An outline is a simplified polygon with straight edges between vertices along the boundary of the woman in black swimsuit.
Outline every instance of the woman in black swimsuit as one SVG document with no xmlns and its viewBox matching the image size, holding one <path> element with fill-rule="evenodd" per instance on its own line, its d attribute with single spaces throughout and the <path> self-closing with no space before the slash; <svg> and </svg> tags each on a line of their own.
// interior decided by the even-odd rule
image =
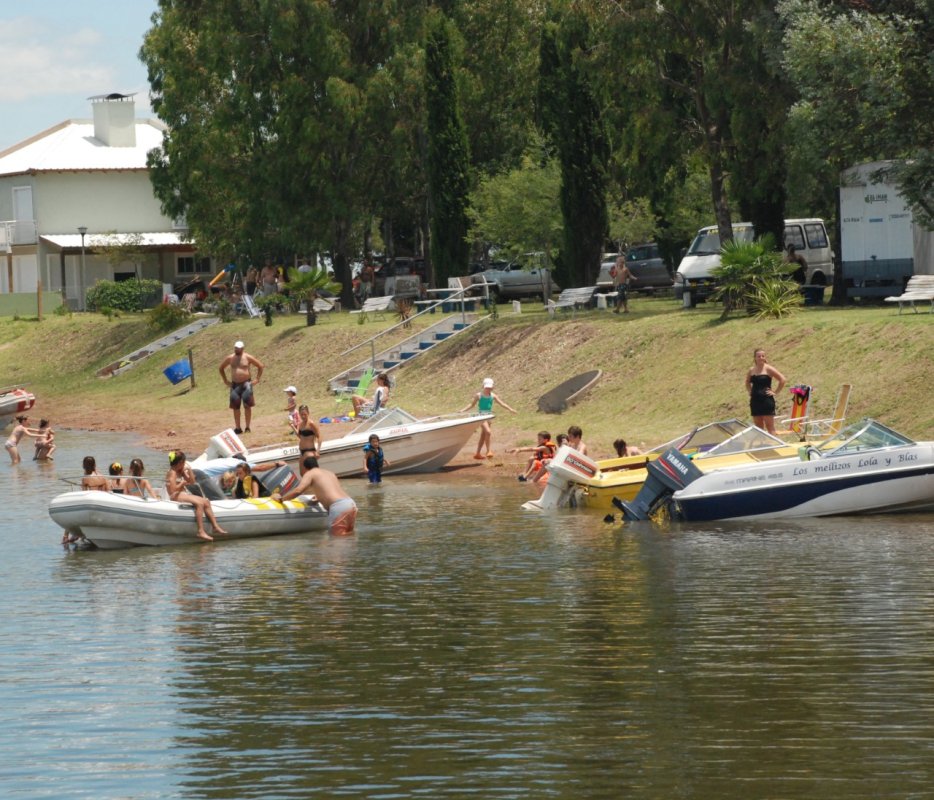
<svg viewBox="0 0 934 800">
<path fill-rule="evenodd" d="M 768 364 L 764 349 L 757 349 L 754 353 L 754 365 L 748 370 L 745 380 L 746 389 L 750 397 L 750 412 L 753 419 L 753 424 L 766 430 L 773 435 L 776 433 L 774 424 L 775 408 L 775 397 L 785 385 L 786 379 L 778 370 Z M 773 377 L 777 382 L 777 388 L 773 390 L 772 385 Z"/>
<path fill-rule="evenodd" d="M 304 473 L 304 460 L 306 456 L 313 456 L 317 458 L 320 454 L 320 444 L 321 438 L 318 426 L 310 417 L 309 407 L 303 404 L 298 408 L 299 419 L 297 424 L 292 425 L 299 438 L 301 472 Z"/>
</svg>

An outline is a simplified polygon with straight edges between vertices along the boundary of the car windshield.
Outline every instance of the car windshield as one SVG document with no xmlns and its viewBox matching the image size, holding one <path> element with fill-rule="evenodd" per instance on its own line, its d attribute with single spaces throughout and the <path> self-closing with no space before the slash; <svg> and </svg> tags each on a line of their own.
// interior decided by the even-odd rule
<svg viewBox="0 0 934 800">
<path fill-rule="evenodd" d="M 912 445 L 914 441 L 870 418 L 861 421 L 845 427 L 840 432 L 829 437 L 815 446 L 821 457 L 828 457 L 846 455 L 861 451 L 874 450 L 888 447 Z"/>
<path fill-rule="evenodd" d="M 721 247 L 719 234 L 717 229 L 701 231 L 695 238 L 686 255 L 700 256 L 720 254 Z M 749 226 L 733 226 L 734 241 L 752 242 L 754 236 L 753 229 Z"/>
</svg>

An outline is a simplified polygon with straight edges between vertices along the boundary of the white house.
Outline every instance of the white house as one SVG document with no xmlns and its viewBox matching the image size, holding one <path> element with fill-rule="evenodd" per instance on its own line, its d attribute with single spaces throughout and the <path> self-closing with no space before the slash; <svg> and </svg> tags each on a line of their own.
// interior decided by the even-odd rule
<svg viewBox="0 0 934 800">
<path fill-rule="evenodd" d="M 136 120 L 132 95 L 111 94 L 91 98 L 93 120 L 67 120 L 0 153 L 0 266 L 6 254 L 6 266 L 0 270 L 0 292 L 35 292 L 39 280 L 44 291 L 63 291 L 70 308 L 84 310 L 86 291 L 99 279 L 121 280 L 138 276 L 175 284 L 185 277 L 211 273 L 211 260 L 198 257 L 194 244 L 187 241 L 184 220 L 171 220 L 162 213 L 150 182 L 146 161 L 148 151 L 161 145 L 164 127 L 158 120 Z M 139 262 L 110 263 L 94 247 L 131 243 L 138 245 L 145 254 Z"/>
</svg>

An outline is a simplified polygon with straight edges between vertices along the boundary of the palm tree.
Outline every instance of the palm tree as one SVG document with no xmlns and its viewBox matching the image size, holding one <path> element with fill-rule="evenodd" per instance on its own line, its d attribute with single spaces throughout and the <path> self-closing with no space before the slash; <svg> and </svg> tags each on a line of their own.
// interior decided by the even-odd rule
<svg viewBox="0 0 934 800">
<path fill-rule="evenodd" d="M 290 295 L 294 298 L 304 299 L 306 303 L 306 326 L 314 325 L 316 321 L 316 313 L 314 307 L 314 302 L 318 295 L 318 291 L 322 289 L 338 295 L 343 287 L 340 283 L 333 281 L 325 268 L 321 267 L 313 267 L 305 272 L 295 268 L 289 268 L 288 272 L 289 280 L 288 286 Z"/>
</svg>

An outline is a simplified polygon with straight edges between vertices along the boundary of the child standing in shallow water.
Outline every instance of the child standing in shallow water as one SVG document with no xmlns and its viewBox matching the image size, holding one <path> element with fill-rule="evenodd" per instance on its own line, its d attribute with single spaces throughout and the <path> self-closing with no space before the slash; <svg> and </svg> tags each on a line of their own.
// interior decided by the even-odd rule
<svg viewBox="0 0 934 800">
<path fill-rule="evenodd" d="M 518 412 L 507 404 L 497 395 L 493 391 L 494 380 L 486 377 L 483 381 L 481 392 L 477 392 L 469 405 L 460 410 L 461 413 L 468 411 L 476 404 L 479 413 L 488 414 L 493 410 L 494 403 L 498 403 L 514 414 Z M 479 440 L 474 458 L 478 460 L 495 457 L 491 447 L 491 421 L 487 419 L 481 422 Z M 486 455 L 481 454 L 485 445 Z"/>
<path fill-rule="evenodd" d="M 379 438 L 375 433 L 369 437 L 368 444 L 363 447 L 365 458 L 365 467 L 370 484 L 380 484 L 383 468 L 386 466 L 390 466 L 390 462 L 386 459 Z"/>
</svg>

